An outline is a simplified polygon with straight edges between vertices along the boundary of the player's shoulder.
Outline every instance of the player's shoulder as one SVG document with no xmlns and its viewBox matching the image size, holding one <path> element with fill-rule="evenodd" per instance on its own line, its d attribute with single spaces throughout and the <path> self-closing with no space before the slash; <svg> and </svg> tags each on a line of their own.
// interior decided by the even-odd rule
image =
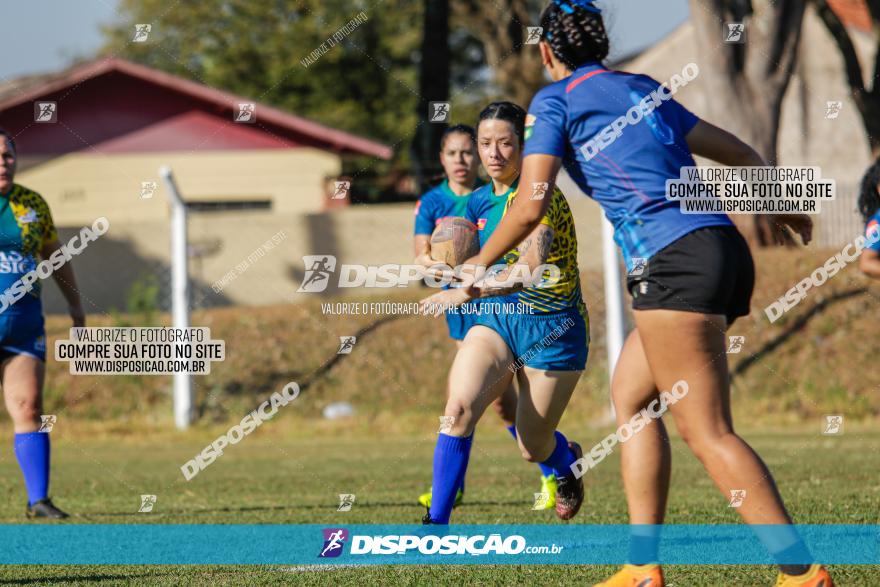
<svg viewBox="0 0 880 587">
<path fill-rule="evenodd" d="M 17 183 L 14 183 L 11 195 L 16 198 L 22 201 L 41 202 L 45 202 L 44 198 L 37 192 L 27 187 Z"/>
<path fill-rule="evenodd" d="M 414 213 L 417 216 L 434 213 L 437 207 L 439 194 L 436 187 L 428 190 L 420 196 L 416 204 Z"/>
<path fill-rule="evenodd" d="M 544 108 L 565 106 L 566 102 L 566 88 L 570 78 L 566 78 L 547 85 L 540 89 L 534 96 L 530 105 L 529 111 L 532 112 Z"/>
<path fill-rule="evenodd" d="M 430 188 L 426 191 L 419 197 L 419 201 L 429 201 L 435 198 L 438 192 L 437 186 Z"/>
<path fill-rule="evenodd" d="M 488 201 L 489 197 L 493 192 L 494 188 L 491 181 L 475 189 L 469 196 L 468 207 L 472 208 L 476 208 Z"/>
<path fill-rule="evenodd" d="M 434 203 L 438 202 L 444 198 L 443 183 L 441 183 L 425 191 L 419 199 L 423 204 Z"/>
<path fill-rule="evenodd" d="M 551 201 L 549 206 L 547 215 L 555 218 L 558 217 L 571 216 L 571 212 L 569 204 L 566 197 L 558 187 L 555 186 L 551 197 Z"/>
<path fill-rule="evenodd" d="M 873 230 L 880 230 L 880 209 L 878 209 L 868 220 L 866 224 L 866 232 L 869 232 Z"/>
<path fill-rule="evenodd" d="M 37 192 L 26 187 L 16 183 L 13 187 L 12 193 L 10 195 L 10 199 L 16 203 L 30 207 L 37 210 L 48 210 L 48 205 L 44 198 Z"/>
<path fill-rule="evenodd" d="M 490 181 L 476 188 L 469 196 L 474 199 L 485 198 L 493 193 L 494 187 L 492 181 Z"/>
<path fill-rule="evenodd" d="M 554 186 L 552 196 L 551 205 L 568 208 L 568 204 L 567 200 L 565 196 L 558 186 Z"/>
</svg>

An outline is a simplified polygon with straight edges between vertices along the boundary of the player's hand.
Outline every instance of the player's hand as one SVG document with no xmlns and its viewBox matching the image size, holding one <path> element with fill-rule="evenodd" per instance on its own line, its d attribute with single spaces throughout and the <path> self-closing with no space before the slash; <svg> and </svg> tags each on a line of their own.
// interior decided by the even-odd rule
<svg viewBox="0 0 880 587">
<path fill-rule="evenodd" d="M 478 255 L 466 260 L 463 264 L 459 266 L 457 277 L 465 288 L 471 288 L 475 282 L 485 276 L 487 271 L 487 267 L 479 262 Z"/>
<path fill-rule="evenodd" d="M 448 283 L 452 281 L 454 276 L 452 268 L 431 258 L 428 254 L 421 254 L 415 258 L 415 264 L 422 266 L 424 275 L 435 279 L 444 281 Z"/>
<path fill-rule="evenodd" d="M 73 323 L 73 327 L 85 327 L 85 314 L 82 306 L 78 304 L 74 306 L 69 306 L 69 314 L 71 318 Z"/>
<path fill-rule="evenodd" d="M 444 290 L 430 296 L 420 301 L 421 314 L 437 317 L 449 310 L 469 301 L 474 298 L 473 297 L 471 288 L 451 288 L 453 289 Z"/>
<path fill-rule="evenodd" d="M 800 236 L 804 245 L 807 245 L 812 239 L 813 222 L 809 215 L 802 214 L 781 214 L 777 215 L 766 215 L 764 218 L 766 223 L 764 228 L 769 234 L 771 244 L 783 246 L 788 246 L 796 244 L 796 240 L 792 236 L 791 232 Z"/>
</svg>

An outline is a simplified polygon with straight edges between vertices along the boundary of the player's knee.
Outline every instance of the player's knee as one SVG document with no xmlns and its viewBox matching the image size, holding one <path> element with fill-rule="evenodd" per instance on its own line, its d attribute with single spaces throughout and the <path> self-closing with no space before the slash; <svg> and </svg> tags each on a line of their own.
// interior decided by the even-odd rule
<svg viewBox="0 0 880 587">
<path fill-rule="evenodd" d="M 524 460 L 534 463 L 538 463 L 546 461 L 550 456 L 555 445 L 555 439 L 552 434 L 548 438 L 543 435 L 535 434 L 524 432 L 518 437 L 521 454 Z"/>
<path fill-rule="evenodd" d="M 10 415 L 13 421 L 18 424 L 36 422 L 40 422 L 40 411 L 38 403 L 33 398 L 13 398 L 9 403 L 10 411 Z"/>
<path fill-rule="evenodd" d="M 726 436 L 731 433 L 728 429 L 701 426 L 695 427 L 686 425 L 682 426 L 677 423 L 677 428 L 682 439 L 687 445 L 693 454 L 702 462 L 714 460 L 716 451 L 722 448 Z"/>
<path fill-rule="evenodd" d="M 450 398 L 447 402 L 444 414 L 447 419 L 444 423 L 443 429 L 448 430 L 446 433 L 456 436 L 466 436 L 472 433 L 475 423 L 473 413 L 471 406 L 454 398 Z"/>
<path fill-rule="evenodd" d="M 502 398 L 492 403 L 493 409 L 504 422 L 509 425 L 515 422 L 516 412 L 516 408 L 515 403 L 513 406 Z"/>
<path fill-rule="evenodd" d="M 630 417 L 640 411 L 645 405 L 645 392 L 620 385 L 613 385 L 611 395 L 615 411 L 619 419 L 625 416 L 625 420 L 629 420 Z"/>
</svg>

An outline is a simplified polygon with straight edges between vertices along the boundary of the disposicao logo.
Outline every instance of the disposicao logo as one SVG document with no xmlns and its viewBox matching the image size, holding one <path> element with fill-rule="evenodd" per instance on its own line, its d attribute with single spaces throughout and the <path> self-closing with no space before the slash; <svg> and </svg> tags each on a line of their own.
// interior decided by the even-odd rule
<svg viewBox="0 0 880 587">
<path fill-rule="evenodd" d="M 319 555 L 319 558 L 333 558 L 338 557 L 342 554 L 344 545 L 349 536 L 348 530 L 339 528 L 326 528 L 322 530 L 324 537 L 324 541 L 322 550 Z"/>
</svg>

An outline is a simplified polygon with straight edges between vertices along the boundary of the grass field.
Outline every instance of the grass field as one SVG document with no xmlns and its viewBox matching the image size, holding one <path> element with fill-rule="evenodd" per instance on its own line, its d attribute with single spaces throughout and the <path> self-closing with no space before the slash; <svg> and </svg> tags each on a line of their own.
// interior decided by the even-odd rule
<svg viewBox="0 0 880 587">
<path fill-rule="evenodd" d="M 71 376 L 65 364 L 49 359 L 44 413 L 58 415 L 53 436 L 53 495 L 60 506 L 74 513 L 73 523 L 327 523 L 418 523 L 423 513 L 414 500 L 430 483 L 431 460 L 447 369 L 454 353 L 441 322 L 411 315 L 383 325 L 359 338 L 354 352 L 327 370 L 320 369 L 335 353 L 341 336 L 354 334 L 377 316 L 324 316 L 318 298 L 293 305 L 259 308 L 226 308 L 194 312 L 191 323 L 212 328 L 212 337 L 226 340 L 227 360 L 214 366 L 210 376 L 195 378 L 199 422 L 186 433 L 172 430 L 169 377 Z M 877 313 L 880 288 L 848 268 L 771 326 L 761 310 L 830 256 L 822 251 L 791 253 L 775 251 L 758 253 L 758 280 L 751 316 L 738 321 L 730 333 L 747 337 L 741 354 L 732 355 L 734 413 L 740 430 L 768 462 L 798 523 L 880 523 L 880 372 L 873 368 L 880 336 L 870 316 Z M 397 567 L 321 570 L 286 567 L 44 567 L 0 566 L 0 584 L 90 584 L 223 585 L 260 584 L 346 585 L 382 584 L 589 585 L 608 574 L 610 567 L 534 566 L 526 567 Z M 552 513 L 531 511 L 532 493 L 538 490 L 536 467 L 521 461 L 506 431 L 488 413 L 475 442 L 466 502 L 454 515 L 453 523 L 559 524 Z M 560 428 L 587 447 L 609 433 L 601 277 L 586 273 L 582 279 L 590 308 L 592 342 L 588 366 Z M 679 440 L 675 440 L 673 485 L 669 523 L 735 523 L 738 519 Z M 178 468 L 288 381 L 309 382 L 300 397 L 191 481 L 186 483 Z M 589 498 L 576 523 L 625 524 L 626 508 L 619 476 L 619 458 L 614 454 L 588 475 Z M 671 587 L 773 585 L 775 571 L 769 567 L 694 567 L 668 568 Z M 23 523 L 24 489 L 9 443 L 0 443 L 0 523 Z M 880 569 L 861 567 L 835 567 L 838 586 L 880 587 Z M 320 412 L 331 401 L 349 401 L 357 411 L 354 418 L 328 422 Z M 89 315 L 89 325 L 148 325 L 142 316 Z M 820 435 L 824 413 L 846 416 L 844 436 Z M 416 300 L 426 292 L 410 289 L 361 300 Z M 49 342 L 66 335 L 67 319 L 48 319 Z M 141 493 L 159 496 L 153 514 L 137 513 Z M 358 495 L 352 512 L 337 513 L 338 493 Z M 0 439 L 12 436 L 7 420 L 0 422 Z M 156 324 L 168 324 L 168 316 L 159 315 Z"/>
<path fill-rule="evenodd" d="M 183 480 L 178 467 L 214 437 L 205 432 L 174 435 L 145 444 L 141 441 L 95 440 L 57 441 L 53 492 L 59 504 L 74 513 L 73 523 L 327 523 L 417 523 L 423 512 L 413 501 L 429 482 L 433 435 L 397 435 L 369 440 L 343 432 L 319 436 L 288 428 L 292 417 L 284 413 L 235 446 L 189 483 Z M 536 566 L 522 567 L 464 567 L 452 572 L 442 567 L 391 567 L 313 571 L 287 567 L 12 567 L 0 567 L 1 584 L 91 584 L 99 580 L 122 584 L 297 584 L 320 585 L 408 584 L 589 584 L 611 570 L 607 567 Z M 782 430 L 746 433 L 773 469 L 795 518 L 802 523 L 877 523 L 880 506 L 880 432 L 849 428 L 843 436 L 832 437 Z M 498 424 L 488 419 L 475 444 L 466 503 L 454 513 L 454 523 L 557 524 L 553 513 L 531 511 L 531 493 L 538 490 L 536 467 L 520 461 L 510 438 Z M 681 443 L 677 440 L 669 523 L 736 523 L 737 517 Z M 625 523 L 625 507 L 619 479 L 619 460 L 611 457 L 588 475 L 588 501 L 577 523 Z M 674 586 L 730 586 L 773 585 L 774 573 L 770 567 L 693 567 L 670 567 L 667 580 Z M 6 450 L 0 466 L 0 523 L 22 523 L 22 489 L 17 467 Z M 880 584 L 880 571 L 872 567 L 835 567 L 838 584 L 870 587 Z M 338 493 L 355 493 L 358 499 L 351 512 L 337 512 Z M 154 513 L 137 513 L 141 493 L 158 495 Z M 576 438 L 588 444 L 600 439 L 603 429 L 578 429 Z"/>
</svg>

